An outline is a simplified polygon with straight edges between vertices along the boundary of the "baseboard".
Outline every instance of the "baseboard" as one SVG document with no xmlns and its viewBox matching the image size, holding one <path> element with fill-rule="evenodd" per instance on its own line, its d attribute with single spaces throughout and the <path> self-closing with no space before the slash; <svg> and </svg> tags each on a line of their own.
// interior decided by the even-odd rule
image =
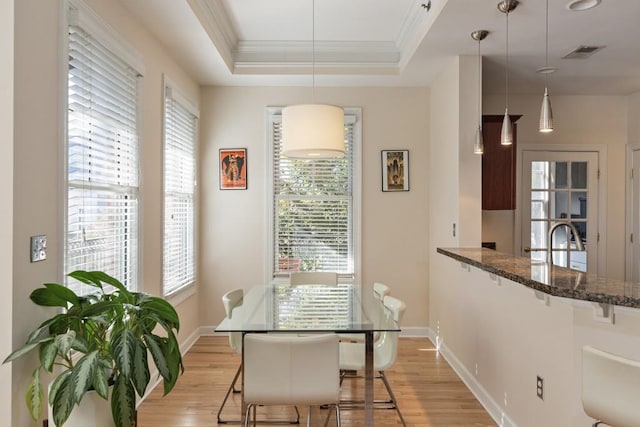
<svg viewBox="0 0 640 427">
<path fill-rule="evenodd" d="M 446 345 L 447 344 L 437 337 L 431 328 L 428 328 L 427 336 L 463 382 L 497 424 L 501 427 L 517 427 L 516 423 L 510 419 L 502 407 L 499 406 L 491 396 L 470 372 L 466 368 Z"/>
<path fill-rule="evenodd" d="M 427 338 L 429 333 L 429 328 L 421 326 L 412 326 L 408 327 L 403 325 L 401 328 L 400 337 L 415 338 Z"/>
</svg>

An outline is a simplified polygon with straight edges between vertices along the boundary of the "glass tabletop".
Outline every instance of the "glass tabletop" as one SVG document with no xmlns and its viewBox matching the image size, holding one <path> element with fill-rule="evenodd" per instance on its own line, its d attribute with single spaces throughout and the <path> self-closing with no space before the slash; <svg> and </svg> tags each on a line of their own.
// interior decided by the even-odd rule
<svg viewBox="0 0 640 427">
<path fill-rule="evenodd" d="M 232 311 L 231 316 L 227 318 L 216 328 L 216 332 L 319 332 L 360 333 L 380 331 L 400 331 L 390 311 L 386 309 L 380 300 L 374 296 L 371 289 L 352 284 L 342 284 L 337 286 L 321 285 L 306 285 L 271 284 L 252 288 L 244 294 L 243 302 Z"/>
</svg>

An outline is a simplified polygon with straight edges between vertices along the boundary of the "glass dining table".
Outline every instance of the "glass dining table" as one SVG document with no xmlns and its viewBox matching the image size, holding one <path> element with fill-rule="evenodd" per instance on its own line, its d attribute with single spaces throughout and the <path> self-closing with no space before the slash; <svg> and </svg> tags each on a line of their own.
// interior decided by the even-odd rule
<svg viewBox="0 0 640 427">
<path fill-rule="evenodd" d="M 295 285 L 273 283 L 254 287 L 245 292 L 242 304 L 234 308 L 230 316 L 226 318 L 215 328 L 215 332 L 225 333 L 238 332 L 243 334 L 250 333 L 321 333 L 356 334 L 363 338 L 365 349 L 365 372 L 364 421 L 366 426 L 374 426 L 373 408 L 374 404 L 373 388 L 374 370 L 374 336 L 376 332 L 391 331 L 400 331 L 390 311 L 385 309 L 381 301 L 375 297 L 371 288 L 353 284 L 341 284 L 336 286 L 322 285 Z M 244 416 L 245 405 L 243 400 L 242 405 L 242 416 Z"/>
</svg>

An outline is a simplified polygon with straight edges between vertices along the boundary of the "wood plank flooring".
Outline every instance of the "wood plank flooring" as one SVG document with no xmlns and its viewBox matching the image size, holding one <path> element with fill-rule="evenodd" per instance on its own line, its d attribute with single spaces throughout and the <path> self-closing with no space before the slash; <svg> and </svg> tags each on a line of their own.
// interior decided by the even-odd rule
<svg viewBox="0 0 640 427">
<path fill-rule="evenodd" d="M 408 426 L 448 427 L 459 426 L 497 426 L 491 418 L 442 357 L 438 355 L 430 341 L 416 338 L 400 338 L 399 343 L 399 354 L 394 368 L 386 372 Z M 240 362 L 240 357 L 229 348 L 226 336 L 207 336 L 200 338 L 184 357 L 185 371 L 174 389 L 168 396 L 162 397 L 162 385 L 158 386 L 138 408 L 138 427 L 209 427 L 218 425 L 216 415 L 225 393 Z M 294 416 L 295 412 L 290 407 L 274 408 L 258 408 L 258 419 L 281 419 Z M 379 409 L 374 412 L 375 426 L 401 425 L 396 411 Z M 342 396 L 348 398 L 363 397 L 364 385 L 362 380 L 345 380 L 342 389 Z M 350 409 L 341 411 L 342 426 L 364 426 L 362 410 Z M 234 394 L 229 399 L 222 418 L 239 418 L 240 394 Z M 312 425 L 324 425 L 327 409 L 312 408 Z M 387 399 L 386 391 L 380 380 L 375 380 L 375 399 Z M 306 410 L 301 408 L 301 422 L 303 426 L 306 421 Z M 329 426 L 335 425 L 335 419 L 332 414 Z"/>
</svg>

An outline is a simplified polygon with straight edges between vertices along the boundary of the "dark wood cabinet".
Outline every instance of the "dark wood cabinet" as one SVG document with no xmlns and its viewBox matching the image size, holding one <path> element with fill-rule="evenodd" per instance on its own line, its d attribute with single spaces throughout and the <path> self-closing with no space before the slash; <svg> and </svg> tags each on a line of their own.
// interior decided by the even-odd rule
<svg viewBox="0 0 640 427">
<path fill-rule="evenodd" d="M 501 129 L 504 115 L 483 115 L 483 127 L 484 153 L 482 157 L 482 210 L 515 210 L 516 184 L 516 162 L 517 128 L 516 121 L 522 116 L 518 115 L 510 115 L 513 128 L 513 145 L 505 146 L 500 144 Z"/>
</svg>

